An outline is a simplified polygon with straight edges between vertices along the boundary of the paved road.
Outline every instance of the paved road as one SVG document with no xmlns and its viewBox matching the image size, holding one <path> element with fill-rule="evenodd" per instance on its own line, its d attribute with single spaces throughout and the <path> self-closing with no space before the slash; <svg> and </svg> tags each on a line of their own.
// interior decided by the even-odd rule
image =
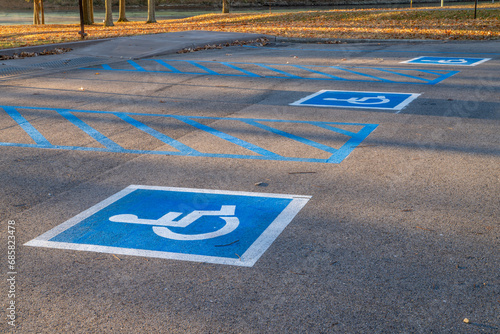
<svg viewBox="0 0 500 334">
<path fill-rule="evenodd" d="M 336 333 L 495 333 L 500 329 L 499 224 L 500 84 L 496 75 L 500 67 L 499 42 L 386 42 L 334 44 L 305 44 L 282 40 L 178 54 L 173 51 L 195 44 L 257 37 L 196 32 L 98 43 L 62 55 L 1 62 L 0 163 L 2 239 L 4 259 L 2 309 L 14 315 L 18 333 Z M 9 244 L 15 238 L 15 264 L 7 265 Z M 1 328 L 12 330 L 5 317 Z"/>
</svg>

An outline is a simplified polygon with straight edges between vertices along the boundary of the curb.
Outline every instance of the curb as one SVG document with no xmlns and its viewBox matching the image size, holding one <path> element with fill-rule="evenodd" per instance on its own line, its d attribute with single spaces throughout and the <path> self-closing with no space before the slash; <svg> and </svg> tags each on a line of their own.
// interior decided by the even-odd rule
<svg viewBox="0 0 500 334">
<path fill-rule="evenodd" d="M 266 38 L 270 40 L 274 39 L 276 37 L 260 34 L 242 34 L 242 36 L 238 38 L 223 38 L 210 40 L 209 38 L 204 42 L 192 43 L 188 41 L 184 44 L 179 45 L 179 48 L 174 49 L 169 46 L 142 54 L 133 58 L 138 59 L 148 57 L 158 56 L 163 54 L 174 53 L 186 48 L 194 48 L 203 47 L 207 45 L 232 43 L 236 41 L 249 41 L 261 38 Z M 23 52 L 40 52 L 57 48 L 69 48 L 74 49 L 71 51 L 100 43 L 122 38 L 137 38 L 140 36 L 151 36 L 156 34 L 149 35 L 137 35 L 122 37 L 111 38 L 90 40 L 64 43 L 47 44 L 43 45 L 6 49 L 0 49 L 0 55 L 12 56 L 14 54 L 19 54 Z"/>
<path fill-rule="evenodd" d="M 0 49 L 0 55 L 4 55 L 11 56 L 14 54 L 19 54 L 23 52 L 41 52 L 45 50 L 53 49 L 58 48 L 69 48 L 76 49 L 85 47 L 91 45 L 111 40 L 111 38 L 107 38 L 105 39 L 100 39 L 79 41 L 73 42 L 61 43 L 47 44 L 35 46 L 31 46 L 15 48 L 4 49 Z"/>
<path fill-rule="evenodd" d="M 262 38 L 267 38 L 271 41 L 278 43 L 301 43 L 305 44 L 318 43 L 371 43 L 423 43 L 443 43 L 448 41 L 446 40 L 414 39 L 347 39 L 325 38 L 306 38 L 284 37 L 264 35 L 254 34 L 251 39 Z M 76 49 L 99 43 L 109 41 L 117 38 L 138 37 L 136 36 L 128 36 L 126 37 L 121 37 L 101 39 L 88 40 L 72 42 L 48 44 L 15 48 L 4 49 L 0 49 L 0 55 L 5 55 L 10 56 L 14 54 L 19 54 L 23 52 L 41 52 L 45 50 L 57 48 L 69 48 Z M 234 42 L 234 40 L 226 39 L 206 42 L 210 44 L 221 44 Z M 197 44 L 190 44 L 185 47 L 198 47 L 203 45 Z M 244 37 L 239 40 L 249 40 Z"/>
<path fill-rule="evenodd" d="M 155 50 L 141 55 L 134 58 L 135 59 L 158 56 L 171 53 L 177 53 L 177 52 L 187 48 L 196 48 L 203 47 L 209 45 L 218 45 L 223 44 L 232 43 L 236 41 L 250 41 L 262 38 L 266 38 L 270 39 L 275 37 L 274 36 L 270 37 L 270 36 L 255 34 L 246 34 L 246 36 L 242 36 L 239 38 L 224 38 L 218 39 L 208 40 L 204 42 L 194 43 L 187 43 L 184 45 L 179 45 L 179 49 L 173 49 L 169 47 L 162 49 Z"/>
<path fill-rule="evenodd" d="M 417 39 L 353 39 L 319 38 L 304 38 L 284 37 L 274 36 L 269 39 L 274 38 L 274 42 L 279 43 L 301 43 L 305 44 L 318 43 L 329 43 L 333 44 L 350 43 L 441 43 L 448 42 L 448 40 Z"/>
</svg>

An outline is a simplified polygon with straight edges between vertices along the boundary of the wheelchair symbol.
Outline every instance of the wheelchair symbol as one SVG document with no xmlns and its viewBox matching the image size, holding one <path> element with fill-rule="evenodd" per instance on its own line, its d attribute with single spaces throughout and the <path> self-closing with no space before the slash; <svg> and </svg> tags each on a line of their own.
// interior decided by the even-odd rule
<svg viewBox="0 0 500 334">
<path fill-rule="evenodd" d="M 466 64 L 467 62 L 467 60 L 465 59 L 441 59 L 443 60 L 438 60 L 437 59 L 437 63 L 446 64 Z M 422 62 L 436 62 L 435 60 L 422 60 Z"/>
<path fill-rule="evenodd" d="M 384 96 L 377 96 L 375 97 L 366 97 L 358 98 L 354 97 L 347 99 L 328 98 L 324 98 L 324 100 L 334 101 L 338 101 L 347 102 L 353 104 L 365 105 L 369 105 L 384 104 L 389 102 L 391 101 Z M 369 100 L 375 100 L 370 102 L 369 101 Z"/>
<path fill-rule="evenodd" d="M 125 214 L 115 215 L 109 218 L 110 221 L 120 223 L 126 223 L 148 225 L 152 225 L 153 232 L 159 236 L 170 239 L 186 241 L 210 239 L 231 233 L 233 231 L 239 226 L 239 219 L 234 216 L 236 206 L 232 205 L 222 205 L 220 210 L 216 211 L 209 211 L 197 210 L 190 213 L 183 218 L 177 221 L 173 220 L 183 214 L 180 212 L 170 212 L 156 220 L 152 219 L 142 219 L 135 215 L 129 214 Z M 225 221 L 225 226 L 216 231 L 198 234 L 185 234 L 172 232 L 168 227 L 177 227 L 184 228 L 204 216 L 218 216 Z"/>
</svg>

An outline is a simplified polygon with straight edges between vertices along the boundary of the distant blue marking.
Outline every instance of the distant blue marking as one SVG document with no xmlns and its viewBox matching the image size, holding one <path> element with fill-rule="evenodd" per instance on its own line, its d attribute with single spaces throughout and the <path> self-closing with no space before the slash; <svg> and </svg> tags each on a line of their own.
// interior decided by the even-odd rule
<svg viewBox="0 0 500 334">
<path fill-rule="evenodd" d="M 4 110 L 13 120 L 17 122 L 26 133 L 39 145 L 44 145 L 51 146 L 51 143 L 34 127 L 30 123 L 13 107 L 5 106 L 1 106 Z"/>
<path fill-rule="evenodd" d="M 434 81 L 428 81 L 430 82 L 428 83 L 433 85 L 445 80 L 446 79 L 458 73 L 460 73 L 460 71 L 450 71 L 447 73 L 443 74 L 442 73 L 440 77 L 433 80 Z M 424 70 L 423 72 L 425 72 Z"/>
<path fill-rule="evenodd" d="M 343 161 L 350 153 L 353 150 L 372 132 L 374 131 L 377 126 L 376 124 L 366 124 L 360 131 L 353 136 L 327 160 L 328 163 L 339 163 Z"/>
<path fill-rule="evenodd" d="M 267 65 L 263 64 L 254 64 L 256 65 L 269 70 L 282 74 L 288 77 L 302 79 L 302 77 L 294 75 L 284 71 L 276 69 Z"/>
<path fill-rule="evenodd" d="M 243 121 L 248 124 L 276 134 L 308 145 L 330 153 L 335 153 L 337 150 L 334 148 L 313 141 L 306 138 L 300 137 L 272 127 L 250 120 Z"/>
<path fill-rule="evenodd" d="M 263 77 L 259 75 L 243 69 L 232 64 L 227 62 L 222 62 L 220 63 L 226 66 L 242 72 L 246 74 L 247 76 L 254 77 Z"/>
<path fill-rule="evenodd" d="M 443 73 L 440 73 L 436 71 L 433 71 L 425 69 L 419 69 L 420 72 L 436 75 L 443 76 Z M 460 72 L 458 71 L 451 71 L 452 75 Z"/>
<path fill-rule="evenodd" d="M 410 75 L 393 71 L 388 69 L 377 68 L 377 70 L 388 73 L 395 74 L 418 80 L 429 82 L 434 81 L 432 80 L 431 80 L 423 78 Z"/>
<path fill-rule="evenodd" d="M 328 107 L 345 108 L 359 108 L 372 109 L 391 110 L 399 112 L 421 94 L 403 93 L 379 92 L 347 91 L 323 90 L 303 98 L 289 105 L 298 106 Z"/>
<path fill-rule="evenodd" d="M 195 121 L 187 117 L 183 116 L 172 116 L 175 118 L 197 128 L 225 140 L 264 156 L 273 157 L 281 157 L 277 154 L 269 151 L 250 143 L 217 130 Z"/>
<path fill-rule="evenodd" d="M 487 61 L 491 60 L 491 58 L 477 58 L 455 57 L 439 57 L 425 56 L 421 56 L 416 58 L 401 62 L 403 63 L 410 64 L 426 65 L 455 66 L 475 66 L 483 63 Z"/>
<path fill-rule="evenodd" d="M 377 81 L 390 82 L 394 82 L 394 81 L 378 77 L 363 73 L 344 68 L 337 66 L 329 66 L 332 68 L 338 69 L 344 71 L 358 75 L 368 77 L 373 79 Z"/>
<path fill-rule="evenodd" d="M 174 155 L 185 156 L 186 154 L 182 152 L 172 151 L 160 151 L 138 150 L 132 150 L 120 148 L 120 149 L 107 148 L 93 147 L 71 146 L 67 145 L 52 145 L 42 146 L 34 144 L 10 143 L 0 142 L 0 146 L 19 147 L 32 148 L 55 149 L 67 150 L 80 151 L 95 152 L 118 153 L 141 154 L 164 155 Z"/>
<path fill-rule="evenodd" d="M 327 130 L 333 131 L 347 136 L 352 137 L 356 135 L 357 135 L 357 133 L 345 130 L 338 127 L 336 127 L 326 123 L 315 123 L 313 124 L 317 126 L 323 128 Z"/>
<path fill-rule="evenodd" d="M 427 51 L 419 50 L 415 51 L 405 50 L 374 50 L 362 49 L 356 50 L 334 49 L 318 49 L 310 48 L 312 49 L 300 48 L 291 48 L 263 47 L 253 46 L 247 45 L 243 45 L 243 47 L 252 48 L 256 48 L 264 50 L 268 49 L 269 50 L 277 50 L 286 52 L 291 50 L 308 51 L 333 52 L 364 52 L 362 53 L 371 52 L 399 53 L 414 53 L 419 54 L 423 53 L 444 54 L 483 54 L 500 55 L 500 53 L 494 52 L 462 52 L 440 51 Z"/>
<path fill-rule="evenodd" d="M 147 71 L 135 62 L 131 60 L 128 60 L 127 62 L 134 67 L 137 71 L 145 72 Z"/>
<path fill-rule="evenodd" d="M 156 62 L 169 69 L 171 72 L 176 73 L 181 73 L 181 71 L 180 71 L 173 66 L 169 64 L 162 60 L 155 60 Z"/>
<path fill-rule="evenodd" d="M 129 60 L 129 64 L 135 69 L 113 69 L 108 65 L 102 65 L 104 70 L 121 71 L 136 71 L 152 73 L 174 73 L 196 75 L 213 75 L 237 77 L 249 77 L 276 78 L 280 79 L 285 78 L 316 80 L 333 80 L 363 82 L 382 82 L 408 84 L 436 84 L 453 75 L 460 71 L 431 71 L 419 69 L 387 68 L 355 67 L 326 66 L 312 65 L 270 64 L 235 62 L 200 61 L 173 59 L 168 60 L 145 59 L 144 61 L 155 61 L 171 71 L 162 71 L 146 70 L 135 62 Z M 370 69 L 384 73 L 389 73 L 415 80 L 418 82 L 399 81 L 391 80 L 358 71 L 354 69 Z M 277 66 L 295 69 L 301 69 L 306 71 L 324 76 L 323 78 L 295 75 L 284 70 L 274 68 Z M 283 76 L 264 75 L 241 68 L 239 64 L 246 65 L 251 65 L 281 74 Z M 342 78 L 341 76 L 329 74 L 317 69 L 332 68 L 341 72 L 353 74 L 367 79 L 358 78 L 356 79 L 348 78 Z M 241 74 L 227 73 L 221 73 L 211 69 L 203 64 L 219 64 L 241 72 Z M 181 71 L 168 62 L 186 63 L 198 68 L 203 72 L 189 72 Z M 437 75 L 439 78 L 432 79 L 422 78 L 417 76 L 399 72 L 397 71 L 413 71 L 419 73 L 423 73 Z M 92 70 L 92 68 L 82 68 Z"/>
<path fill-rule="evenodd" d="M 115 113 L 116 116 L 142 131 L 179 150 L 182 153 L 188 155 L 195 153 L 199 153 L 199 152 L 160 132 L 125 114 L 121 113 Z"/>
<path fill-rule="evenodd" d="M 460 72 L 461 71 L 442 71 L 441 73 L 437 71 L 432 71 L 424 69 L 411 69 L 414 71 L 431 74 L 439 76 L 438 78 L 432 79 L 428 79 L 411 75 L 396 71 L 403 71 L 408 69 L 398 68 L 383 68 L 375 67 L 377 68 L 365 67 L 355 67 L 362 69 L 373 69 L 379 71 L 393 74 L 401 76 L 406 77 L 425 82 L 425 83 L 433 85 L 438 83 Z M 356 74 L 371 77 L 377 80 L 380 80 L 386 82 L 398 82 L 391 80 L 385 79 L 355 71 L 349 70 L 346 68 L 334 66 L 330 66 L 335 68 Z M 406 82 L 399 82 L 402 83 L 410 84 L 412 83 Z"/>
<path fill-rule="evenodd" d="M 219 73 L 212 70 L 194 61 L 191 61 L 187 60 L 184 62 L 186 62 L 205 71 L 210 74 L 214 75 L 218 75 Z"/>
<path fill-rule="evenodd" d="M 441 73 L 429 70 L 420 69 L 419 71 L 422 72 L 431 74 L 440 75 L 440 77 L 435 79 L 431 81 L 429 81 L 429 84 L 436 84 L 458 73 L 460 73 L 460 71 L 450 71 L 446 73 Z"/>
<path fill-rule="evenodd" d="M 87 134 L 94 139 L 106 147 L 113 150 L 122 151 L 125 149 L 123 148 L 105 136 L 98 131 L 87 124 L 74 115 L 72 114 L 70 110 L 60 109 L 51 109 L 57 111 L 58 113 Z"/>
<path fill-rule="evenodd" d="M 310 72 L 315 73 L 326 76 L 333 79 L 341 81 L 347 81 L 347 79 L 336 76 L 326 73 L 314 70 L 303 66 L 297 65 L 293 65 L 294 67 L 305 70 Z"/>
<path fill-rule="evenodd" d="M 6 106 L 0 106 L 4 110 L 8 111 L 8 115 L 17 119 L 19 124 L 26 124 L 22 128 L 27 132 L 32 130 L 31 124 L 24 119 L 17 117 L 17 109 L 42 110 L 55 111 L 100 143 L 106 148 L 97 147 L 60 145 L 51 145 L 47 140 L 42 140 L 43 136 L 37 138 L 37 144 L 31 144 L 0 142 L 0 146 L 22 147 L 100 152 L 162 155 L 231 158 L 258 160 L 293 161 L 298 162 L 339 163 L 352 152 L 358 144 L 366 138 L 378 125 L 374 124 L 284 120 L 235 118 L 231 117 L 226 118 L 201 116 L 190 116 L 155 114 L 131 113 L 85 110 L 76 110 L 38 107 Z M 283 156 L 195 121 L 195 119 L 216 120 L 227 120 L 238 121 L 302 143 L 333 154 L 328 159 L 289 157 Z M 215 153 L 203 153 L 193 149 L 163 134 L 136 120 L 130 116 L 141 116 L 173 118 L 239 146 L 254 152 L 260 155 L 250 155 Z M 124 148 L 112 141 L 95 129 L 85 123 L 72 113 L 84 113 L 113 115 L 144 132 L 158 139 L 180 151 L 133 150 Z M 263 124 L 260 122 L 307 124 L 316 126 L 352 137 L 340 148 L 336 149 L 308 139 L 285 132 Z M 361 130 L 357 133 L 348 131 L 334 126 L 362 126 Z"/>
</svg>

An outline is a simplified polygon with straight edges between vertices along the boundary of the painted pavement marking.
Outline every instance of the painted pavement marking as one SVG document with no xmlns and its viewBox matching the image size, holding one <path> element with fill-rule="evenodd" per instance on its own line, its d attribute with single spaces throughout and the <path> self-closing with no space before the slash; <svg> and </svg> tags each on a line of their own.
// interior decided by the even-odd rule
<svg viewBox="0 0 500 334">
<path fill-rule="evenodd" d="M 440 57 L 423 56 L 404 61 L 400 63 L 415 64 L 419 64 L 436 65 L 471 66 L 475 66 L 484 63 L 492 58 L 477 58 L 455 57 Z"/>
<path fill-rule="evenodd" d="M 375 109 L 390 110 L 399 112 L 421 94 L 409 93 L 368 92 L 339 91 L 335 90 L 321 90 L 321 91 L 305 97 L 289 105 L 298 106 L 331 107 L 338 108 L 352 108 Z"/>
<path fill-rule="evenodd" d="M 25 244 L 30 246 L 160 258 L 252 267 L 309 200 L 311 196 L 260 193 L 214 190 L 132 185 L 117 193 Z"/>
<path fill-rule="evenodd" d="M 340 48 L 332 49 L 310 48 L 301 48 L 279 47 L 274 47 L 266 46 L 264 47 L 248 45 L 244 45 L 241 47 L 247 48 L 251 48 L 275 52 L 278 51 L 282 51 L 284 52 L 293 50 L 296 51 L 303 51 L 324 52 L 347 53 L 351 52 L 352 53 L 413 53 L 443 54 L 479 54 L 496 55 L 500 55 L 500 52 L 470 52 L 452 51 L 420 50 L 416 51 L 412 50 L 390 50 L 384 49 L 380 50 L 360 49 L 352 49 Z"/>
<path fill-rule="evenodd" d="M 131 60 L 111 65 L 106 64 L 82 69 L 150 73 L 172 74 L 211 75 L 235 77 L 268 78 L 278 78 L 337 81 L 366 82 L 378 82 L 408 84 L 421 84 L 434 85 L 460 72 L 459 71 L 439 70 L 430 71 L 425 69 L 393 68 L 367 67 L 352 67 L 284 64 L 272 64 L 241 62 L 229 62 L 169 59 L 165 60 L 153 59 Z"/>
<path fill-rule="evenodd" d="M 0 142 L 0 146 L 104 152 L 138 154 L 168 155 L 266 160 L 327 163 L 340 163 L 364 140 L 375 130 L 378 124 L 287 120 L 220 117 L 212 117 L 118 112 L 11 106 L 0 106 L 0 113 L 3 111 L 15 121 L 20 129 L 29 135 L 34 142 L 18 142 L 18 136 L 8 141 Z M 107 126 L 111 128 L 124 122 L 146 135 L 133 137 L 135 142 L 146 141 L 150 137 L 170 146 L 172 150 L 132 149 L 123 148 L 116 140 L 109 138 L 91 125 L 84 115 L 116 116 L 116 120 L 109 122 Z M 74 127 L 70 130 L 77 134 L 83 133 L 87 135 L 88 140 L 95 141 L 95 145 L 88 141 L 79 145 L 55 145 L 45 138 L 42 129 L 38 129 L 20 114 L 24 112 L 36 113 L 37 118 L 59 116 Z M 225 145 L 229 144 L 240 149 L 243 154 L 201 152 L 193 147 L 193 143 L 185 142 L 155 128 L 154 120 L 147 121 L 153 118 L 176 121 L 178 125 L 172 128 L 173 131 L 183 126 L 189 126 L 191 130 L 220 140 L 220 150 L 230 150 Z M 266 140 L 266 148 L 259 144 L 262 135 L 271 135 L 278 139 L 284 139 L 306 148 L 306 157 L 287 155 L 280 151 L 280 146 L 272 146 L 273 140 Z M 232 134 L 216 129 L 214 125 L 206 125 L 206 121 L 223 122 L 232 121 L 238 126 L 246 126 L 256 137 L 242 139 L 238 132 Z M 290 130 L 283 130 L 282 126 L 294 126 L 292 128 L 309 127 L 300 135 Z M 324 158 L 319 158 L 311 155 L 311 148 L 319 151 Z M 327 143 L 334 139 L 341 142 L 334 147 Z M 321 138 L 307 136 L 321 131 Z M 82 136 L 70 136 L 71 141 Z M 43 131 L 55 131 L 50 128 Z"/>
</svg>

